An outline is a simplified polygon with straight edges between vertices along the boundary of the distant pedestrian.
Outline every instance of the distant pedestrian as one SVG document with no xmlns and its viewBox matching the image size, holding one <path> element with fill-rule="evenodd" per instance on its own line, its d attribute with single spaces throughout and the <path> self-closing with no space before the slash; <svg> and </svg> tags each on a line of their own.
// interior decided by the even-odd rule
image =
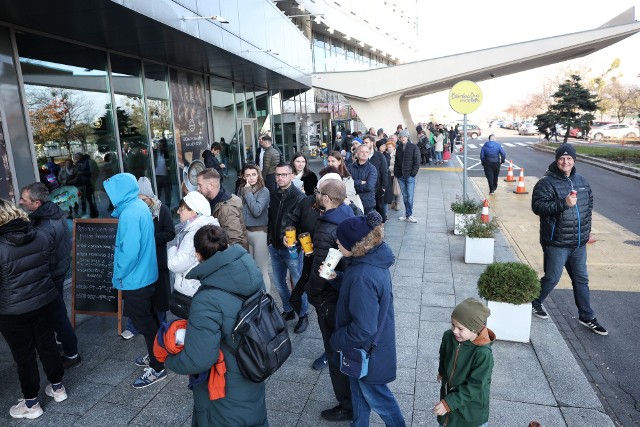
<svg viewBox="0 0 640 427">
<path fill-rule="evenodd" d="M 494 194 L 498 185 L 498 179 L 501 165 L 505 162 L 506 155 L 502 145 L 495 141 L 495 135 L 491 134 L 488 141 L 482 145 L 480 156 L 481 161 L 489 187 L 489 195 Z"/>
<path fill-rule="evenodd" d="M 488 427 L 491 377 L 494 364 L 491 346 L 496 337 L 494 333 L 486 327 L 486 321 L 491 312 L 481 301 L 469 297 L 456 306 L 451 315 L 451 328 L 443 334 L 439 352 L 440 356 L 437 379 L 440 384 L 440 400 L 432 410 L 441 426 L 459 426 Z"/>
<path fill-rule="evenodd" d="M 590 303 L 590 292 L 588 284 L 587 259 L 586 245 L 590 237 L 593 205 L 593 196 L 589 183 L 585 177 L 577 173 L 575 168 L 576 152 L 575 148 L 569 144 L 562 144 L 555 152 L 556 161 L 550 164 L 544 177 L 536 183 L 532 196 L 532 211 L 540 217 L 540 241 L 543 251 L 544 263 L 544 275 L 541 280 L 541 292 L 539 297 L 532 302 L 532 312 L 534 316 L 544 319 L 549 317 L 542 304 L 560 280 L 563 268 L 567 270 L 572 283 L 574 297 L 578 310 L 580 324 L 600 335 L 608 335 L 607 330 L 599 324 Z"/>
</svg>

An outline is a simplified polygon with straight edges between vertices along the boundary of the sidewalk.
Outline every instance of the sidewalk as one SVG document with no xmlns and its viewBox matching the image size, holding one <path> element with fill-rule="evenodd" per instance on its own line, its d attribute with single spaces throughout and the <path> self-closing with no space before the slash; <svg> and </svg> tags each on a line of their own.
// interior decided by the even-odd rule
<svg viewBox="0 0 640 427">
<path fill-rule="evenodd" d="M 461 173 L 446 170 L 421 170 L 417 179 L 414 215 L 418 220 L 417 224 L 397 221 L 402 212 L 389 211 L 390 219 L 386 226 L 386 240 L 398 258 L 392 267 L 395 302 L 398 366 L 397 379 L 391 387 L 400 403 L 408 426 L 432 426 L 437 424 L 430 410 L 438 400 L 439 386 L 436 381 L 439 343 L 443 332 L 450 327 L 450 313 L 457 303 L 470 296 L 476 296 L 476 281 L 486 266 L 465 264 L 463 260 L 464 237 L 452 235 L 453 215 L 448 206 L 462 190 Z M 45 414 L 36 421 L 12 420 L 7 411 L 21 396 L 14 365 L 4 340 L 0 340 L 0 374 L 5 380 L 0 392 L 0 425 L 60 426 L 64 425 L 117 427 L 126 425 L 139 426 L 156 425 L 189 426 L 191 422 L 192 398 L 185 378 L 171 373 L 166 381 L 142 390 L 134 390 L 130 385 L 143 370 L 134 366 L 134 359 L 145 350 L 141 336 L 126 342 L 117 335 L 114 318 L 89 317 L 77 328 L 83 364 L 68 371 L 64 380 L 69 393 L 68 401 L 56 403 L 44 395 L 44 375 L 40 398 Z M 490 426 L 527 426 L 531 420 L 537 420 L 544 426 L 614 426 L 606 415 L 600 402 L 553 322 L 533 319 L 530 344 L 497 341 L 493 347 L 495 363 L 491 393 Z M 349 423 L 324 423 L 319 416 L 320 411 L 335 405 L 327 370 L 313 371 L 310 363 L 324 351 L 315 315 L 311 314 L 310 328 L 300 336 L 293 333 L 294 322 L 290 322 L 294 353 L 283 367 L 267 381 L 267 405 L 270 425 L 279 427 L 296 426 L 341 426 Z M 496 261 L 515 261 L 517 257 L 504 236 L 500 233 L 496 239 Z M 479 198 L 474 185 L 469 185 L 469 196 Z M 377 415 L 372 415 L 373 425 L 383 425 Z"/>
</svg>

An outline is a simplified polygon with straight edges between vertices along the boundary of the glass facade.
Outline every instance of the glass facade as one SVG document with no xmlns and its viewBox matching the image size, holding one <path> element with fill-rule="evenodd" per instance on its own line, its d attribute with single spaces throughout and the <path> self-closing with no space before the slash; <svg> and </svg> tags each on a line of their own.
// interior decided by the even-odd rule
<svg viewBox="0 0 640 427">
<path fill-rule="evenodd" d="M 382 67 L 395 64 L 391 61 L 386 57 L 364 49 L 342 42 L 336 37 L 331 37 L 314 33 L 312 43 L 314 71 L 319 72 L 351 71 Z"/>
<path fill-rule="evenodd" d="M 224 144 L 220 159 L 232 172 L 248 161 L 255 161 L 259 134 L 273 133 L 275 142 L 287 159 L 298 149 L 298 141 L 309 141 L 307 122 L 284 123 L 282 112 L 297 114 L 316 111 L 312 96 L 297 91 L 284 95 L 280 92 L 256 87 L 214 76 L 202 75 L 144 59 L 91 48 L 26 32 L 15 32 L 15 38 L 19 65 L 16 70 L 23 80 L 22 101 L 28 114 L 26 119 L 34 167 L 52 191 L 72 195 L 65 208 L 75 217 L 108 217 L 113 209 L 103 185 L 104 181 L 115 174 L 122 172 L 149 178 L 160 200 L 171 208 L 174 215 L 181 196 L 181 183 L 191 162 L 202 161 L 202 153 L 215 141 Z M 0 171 L 0 189 L 3 197 L 15 198 L 8 157 L 5 150 L 0 116 L 0 153 L 5 171 Z M 318 123 L 312 123 L 314 138 L 318 139 Z"/>
</svg>

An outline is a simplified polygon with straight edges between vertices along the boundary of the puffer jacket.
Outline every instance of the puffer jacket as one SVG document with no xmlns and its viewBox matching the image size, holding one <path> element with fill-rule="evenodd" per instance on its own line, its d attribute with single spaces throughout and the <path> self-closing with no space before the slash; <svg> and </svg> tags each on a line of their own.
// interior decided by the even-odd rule
<svg viewBox="0 0 640 427">
<path fill-rule="evenodd" d="M 0 315 L 17 315 L 32 312 L 54 301 L 58 296 L 58 292 L 54 285 L 50 271 L 50 261 L 53 248 L 51 240 L 47 234 L 39 230 L 34 230 L 27 221 L 20 219 L 14 219 L 0 227 Z"/>
<path fill-rule="evenodd" d="M 268 212 L 268 244 L 276 248 L 284 248 L 283 239 L 285 231 L 285 227 L 289 225 L 289 214 L 295 210 L 297 206 L 306 196 L 292 184 L 286 190 L 278 189 L 271 194 Z"/>
<path fill-rule="evenodd" d="M 222 228 L 227 232 L 229 240 L 229 244 L 239 244 L 248 250 L 248 238 L 243 216 L 243 207 L 242 200 L 236 195 L 228 193 L 221 186 L 219 194 L 214 199 L 210 201 L 211 211 L 211 215 L 219 221 Z"/>
<path fill-rule="evenodd" d="M 152 216 L 147 205 L 138 197 L 139 189 L 136 178 L 128 173 L 119 173 L 104 181 L 104 187 L 112 203 L 115 207 L 112 216 L 119 219 L 115 245 L 112 283 L 114 287 L 120 290 L 136 290 L 153 284 L 158 278 L 158 269 Z"/>
<path fill-rule="evenodd" d="M 189 273 L 188 278 L 201 281 L 203 289 L 194 296 L 187 325 L 184 347 L 180 353 L 166 356 L 165 367 L 179 374 L 186 375 L 210 370 L 218 358 L 219 350 L 223 352 L 226 365 L 225 382 L 225 398 L 210 401 L 208 387 L 206 382 L 193 386 L 194 405 L 192 425 L 229 427 L 246 426 L 268 426 L 265 398 L 265 382 L 254 383 L 242 376 L 235 357 L 227 347 L 236 348 L 237 344 L 232 340 L 232 331 L 236 323 L 238 313 L 243 301 L 227 292 L 231 292 L 246 298 L 259 290 L 264 290 L 263 276 L 251 255 L 239 245 L 234 245 L 202 262 Z M 229 346 L 222 346 L 223 341 Z"/>
<path fill-rule="evenodd" d="M 357 162 L 348 164 L 347 168 L 353 179 L 356 191 L 360 198 L 365 209 L 366 208 L 373 207 L 377 204 L 375 198 L 376 192 L 377 180 L 378 172 L 375 166 L 369 161 L 368 161 L 361 165 Z"/>
<path fill-rule="evenodd" d="M 540 242 L 542 246 L 549 246 L 571 248 L 583 246 L 588 242 L 590 236 L 593 205 L 593 195 L 589 184 L 585 178 L 576 172 L 575 165 L 568 177 L 559 169 L 554 161 L 549 167 L 543 178 L 538 181 L 534 187 L 532 198 L 532 211 L 540 217 Z M 570 208 L 566 203 L 565 198 L 573 190 L 577 191 L 577 204 Z"/>
<path fill-rule="evenodd" d="M 310 277 L 305 288 L 310 302 L 316 306 L 320 306 L 326 303 L 336 303 L 339 295 L 338 289 L 330 285 L 327 280 L 319 276 L 318 270 L 328 254 L 330 248 L 337 249 L 336 236 L 336 230 L 339 224 L 346 219 L 354 216 L 353 210 L 348 206 L 343 203 L 337 208 L 328 210 L 317 218 L 313 240 L 313 247 L 314 251 Z M 336 269 L 338 271 L 344 271 L 346 264 L 346 259 L 342 258 Z"/>
<path fill-rule="evenodd" d="M 64 278 L 70 266 L 71 260 L 72 239 L 67 220 L 68 214 L 62 210 L 59 206 L 50 201 L 43 204 L 35 211 L 29 214 L 29 216 L 35 229 L 41 230 L 49 235 L 53 243 L 54 250 L 52 254 L 52 269 L 51 274 L 55 282 L 56 281 Z"/>
<path fill-rule="evenodd" d="M 408 141 L 406 144 L 398 143 L 396 148 L 396 152 L 394 168 L 394 176 L 398 178 L 402 178 L 415 177 L 419 171 L 420 161 L 420 150 L 416 145 Z"/>
<path fill-rule="evenodd" d="M 195 253 L 194 242 L 194 236 L 199 229 L 206 225 L 214 225 L 219 226 L 217 219 L 210 216 L 202 216 L 197 217 L 186 224 L 178 236 L 178 245 L 170 247 L 167 252 L 167 268 L 175 274 L 174 289 L 180 293 L 189 296 L 193 296 L 201 284 L 196 280 L 189 280 L 184 277 L 190 270 L 198 264 Z"/>
<path fill-rule="evenodd" d="M 505 152 L 503 148 L 500 144 L 495 141 L 488 141 L 483 144 L 480 153 L 480 157 L 482 162 L 495 163 L 504 163 L 506 156 Z"/>
</svg>

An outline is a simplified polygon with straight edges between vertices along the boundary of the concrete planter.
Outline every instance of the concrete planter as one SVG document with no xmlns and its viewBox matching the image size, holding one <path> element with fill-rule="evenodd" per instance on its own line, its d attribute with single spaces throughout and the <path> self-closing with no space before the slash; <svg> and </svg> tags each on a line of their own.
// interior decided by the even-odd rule
<svg viewBox="0 0 640 427">
<path fill-rule="evenodd" d="M 466 236 L 465 239 L 465 263 L 480 264 L 490 264 L 494 262 L 494 248 L 495 238 L 473 238 Z"/>
<path fill-rule="evenodd" d="M 492 311 L 487 321 L 487 327 L 495 333 L 497 339 L 502 340 L 526 343 L 530 341 L 531 319 L 531 304 L 529 303 L 518 305 L 500 302 L 488 301 L 488 307 Z"/>
<path fill-rule="evenodd" d="M 457 235 L 461 235 L 462 233 L 462 228 L 465 226 L 467 222 L 472 220 L 476 215 L 477 214 L 464 214 L 454 213 L 454 234 Z"/>
</svg>

